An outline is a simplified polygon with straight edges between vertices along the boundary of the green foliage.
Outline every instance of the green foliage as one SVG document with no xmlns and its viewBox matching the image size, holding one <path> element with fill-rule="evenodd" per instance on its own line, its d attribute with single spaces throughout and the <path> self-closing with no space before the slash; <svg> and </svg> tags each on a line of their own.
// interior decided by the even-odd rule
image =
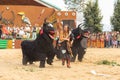
<svg viewBox="0 0 120 80">
<path fill-rule="evenodd" d="M 84 12 L 84 24 L 86 28 L 88 28 L 92 29 L 92 32 L 97 32 L 95 33 L 103 31 L 102 30 L 102 26 L 101 21 L 103 17 L 101 15 L 100 10 L 98 4 L 98 0 L 97 0 L 94 2 L 89 1 L 86 5 L 86 9 L 85 7 L 83 14 Z"/>
<path fill-rule="evenodd" d="M 109 65 L 116 66 L 120 66 L 120 64 L 116 63 L 118 62 L 112 61 L 111 62 L 107 60 L 101 60 L 103 61 L 98 61 L 97 64 L 100 65 Z"/>
<path fill-rule="evenodd" d="M 116 0 L 118 1 L 114 4 L 114 12 L 112 17 L 111 18 L 111 23 L 114 29 L 114 31 L 120 31 L 120 0 Z"/>
</svg>

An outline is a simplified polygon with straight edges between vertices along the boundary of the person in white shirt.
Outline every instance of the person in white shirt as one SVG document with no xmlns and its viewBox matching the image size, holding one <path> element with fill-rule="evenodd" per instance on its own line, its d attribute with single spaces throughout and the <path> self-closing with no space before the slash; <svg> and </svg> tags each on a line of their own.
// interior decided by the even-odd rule
<svg viewBox="0 0 120 80">
<path fill-rule="evenodd" d="M 23 29 L 20 29 L 19 31 L 19 35 L 22 39 L 24 34 L 25 36 L 25 33 Z"/>
<path fill-rule="evenodd" d="M 26 25 L 25 29 L 27 37 L 28 40 L 30 37 L 30 26 L 28 25 Z"/>
<path fill-rule="evenodd" d="M 32 39 L 36 39 L 37 36 L 36 27 L 33 27 L 32 30 Z"/>
</svg>

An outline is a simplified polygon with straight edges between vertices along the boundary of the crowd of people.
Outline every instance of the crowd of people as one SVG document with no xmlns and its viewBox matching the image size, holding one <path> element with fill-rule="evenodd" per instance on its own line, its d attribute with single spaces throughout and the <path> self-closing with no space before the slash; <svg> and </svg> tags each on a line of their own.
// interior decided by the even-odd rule
<svg viewBox="0 0 120 80">
<path fill-rule="evenodd" d="M 95 48 L 111 48 L 109 47 L 113 48 L 117 48 L 120 47 L 120 32 L 114 31 L 112 32 L 107 32 L 97 33 L 93 33 L 89 34 L 88 43 L 88 47 Z"/>
<path fill-rule="evenodd" d="M 14 38 L 19 39 L 34 39 L 32 40 L 36 39 L 37 35 L 37 34 L 39 31 L 41 27 L 39 27 L 35 24 L 34 26 L 24 25 L 26 26 L 21 25 L 23 26 L 15 26 L 11 27 L 2 25 L 0 27 L 0 38 L 3 39 L 10 39 Z M 120 32 L 114 31 L 112 32 L 105 32 L 95 33 L 91 33 L 89 34 L 88 43 L 88 47 L 95 48 L 106 48 L 104 47 L 108 48 L 113 47 L 117 48 L 120 47 Z"/>
<path fill-rule="evenodd" d="M 24 25 L 26 26 L 21 25 L 23 26 L 15 26 L 11 27 L 3 25 L 0 25 L 0 35 L 1 33 L 0 38 L 3 39 L 14 39 L 12 38 L 19 39 L 34 39 L 32 40 L 36 39 L 37 35 L 38 31 L 39 33 L 40 28 L 41 27 L 39 27 L 35 24 L 34 26 Z"/>
</svg>

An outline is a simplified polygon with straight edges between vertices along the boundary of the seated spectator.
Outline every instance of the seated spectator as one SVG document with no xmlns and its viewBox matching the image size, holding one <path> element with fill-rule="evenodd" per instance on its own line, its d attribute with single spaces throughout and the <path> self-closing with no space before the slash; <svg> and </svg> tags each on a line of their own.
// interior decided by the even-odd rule
<svg viewBox="0 0 120 80">
<path fill-rule="evenodd" d="M 32 32 L 32 39 L 36 39 L 37 35 L 37 32 L 36 27 L 33 27 Z"/>
<path fill-rule="evenodd" d="M 26 25 L 25 30 L 27 37 L 28 40 L 30 37 L 30 26 L 28 25 Z"/>
<path fill-rule="evenodd" d="M 0 38 L 1 40 L 2 32 L 2 25 L 0 25 Z"/>
<path fill-rule="evenodd" d="M 23 38 L 23 35 L 25 35 L 25 33 L 23 29 L 22 28 L 20 29 L 18 35 L 19 33 L 19 37 Z"/>
</svg>

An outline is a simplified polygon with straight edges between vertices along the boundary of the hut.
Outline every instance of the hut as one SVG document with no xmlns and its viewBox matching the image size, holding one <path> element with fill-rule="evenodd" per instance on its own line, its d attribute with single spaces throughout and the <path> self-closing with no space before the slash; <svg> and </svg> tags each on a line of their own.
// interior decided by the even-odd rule
<svg viewBox="0 0 120 80">
<path fill-rule="evenodd" d="M 54 13 L 56 9 L 57 10 L 59 10 L 61 9 L 57 7 L 45 2 L 44 0 L 13 0 L 15 1 L 11 0 L 0 0 L 0 22 L 1 24 L 12 25 L 16 25 L 20 26 L 26 24 L 26 23 L 29 24 L 33 25 L 37 23 L 37 24 L 41 25 L 43 23 L 44 19 L 48 17 Z"/>
</svg>

